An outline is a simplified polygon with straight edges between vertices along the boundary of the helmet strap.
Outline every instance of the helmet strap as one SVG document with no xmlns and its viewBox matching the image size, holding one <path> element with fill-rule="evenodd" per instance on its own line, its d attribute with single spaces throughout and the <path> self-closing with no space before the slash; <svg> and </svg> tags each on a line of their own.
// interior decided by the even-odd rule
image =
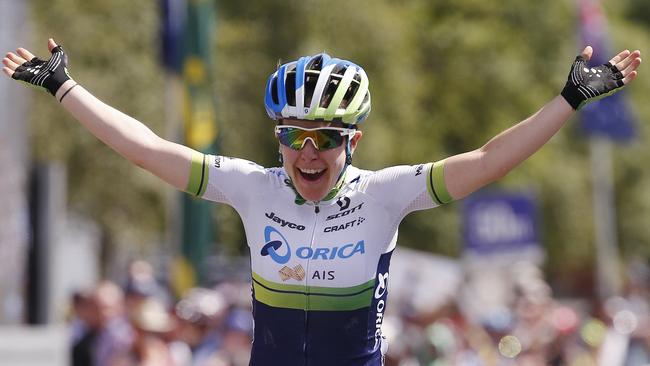
<svg viewBox="0 0 650 366">
<path fill-rule="evenodd" d="M 348 166 L 351 165 L 352 161 L 351 142 L 351 141 L 350 137 L 347 137 L 347 141 L 345 149 L 346 157 L 345 163 L 343 168 L 340 173 L 337 179 L 337 182 L 341 180 L 341 179 L 344 175 Z"/>
</svg>

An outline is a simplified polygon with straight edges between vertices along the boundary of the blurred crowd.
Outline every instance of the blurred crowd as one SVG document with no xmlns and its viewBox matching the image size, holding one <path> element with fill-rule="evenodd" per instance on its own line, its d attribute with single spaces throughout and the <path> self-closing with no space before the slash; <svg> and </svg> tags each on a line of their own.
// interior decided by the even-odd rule
<svg viewBox="0 0 650 366">
<path fill-rule="evenodd" d="M 579 366 L 650 366 L 650 271 L 645 263 L 638 262 L 630 265 L 630 271 L 623 294 L 602 300 L 555 298 L 539 267 L 528 263 L 513 263 L 504 273 L 509 276 L 499 281 L 510 291 L 504 291 L 506 300 L 499 307 L 488 303 L 482 295 L 468 283 L 463 284 L 457 295 L 442 307 L 430 312 L 422 311 L 410 312 L 407 307 L 397 316 L 389 317 L 384 324 L 385 332 L 390 340 L 386 366 L 413 366 L 417 365 L 436 366 L 507 366 L 511 365 L 532 366 L 560 365 Z M 487 291 L 498 292 L 500 287 L 493 284 Z M 494 292 L 486 297 L 499 297 Z"/>
<path fill-rule="evenodd" d="M 76 292 L 72 297 L 72 309 L 69 323 L 71 338 L 71 362 L 73 366 L 235 366 L 248 365 L 250 354 L 253 325 L 251 310 L 250 290 L 247 284 L 224 283 L 213 288 L 192 288 L 178 301 L 173 300 L 170 291 L 155 278 L 151 265 L 142 261 L 136 261 L 130 265 L 126 282 L 122 285 L 109 281 L 103 281 L 90 290 Z"/>
<path fill-rule="evenodd" d="M 639 263 L 631 266 L 632 270 L 622 295 L 602 301 L 586 301 L 578 299 L 556 299 L 539 269 L 532 265 L 519 270 L 507 283 L 511 284 L 508 300 L 503 307 L 485 306 L 481 312 L 483 298 L 474 292 L 461 289 L 442 306 L 431 309 L 414 307 L 396 299 L 389 306 L 383 328 L 389 344 L 386 366 L 499 366 L 504 365 L 637 366 L 650 365 L 650 272 L 647 265 Z M 249 283 L 223 282 L 211 288 L 193 288 L 178 300 L 172 299 L 169 290 L 156 279 L 151 266 L 147 262 L 137 261 L 130 265 L 126 282 L 121 284 L 104 280 L 93 288 L 73 294 L 70 320 L 72 365 L 97 366 L 233 366 L 248 365 L 253 330 L 250 287 Z"/>
</svg>

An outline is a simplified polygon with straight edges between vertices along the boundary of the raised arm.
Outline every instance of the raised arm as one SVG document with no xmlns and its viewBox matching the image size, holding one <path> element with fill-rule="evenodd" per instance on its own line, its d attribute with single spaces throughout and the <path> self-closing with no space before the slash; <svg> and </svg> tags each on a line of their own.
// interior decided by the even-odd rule
<svg viewBox="0 0 650 366">
<path fill-rule="evenodd" d="M 456 199 L 462 198 L 484 186 L 501 178 L 543 146 L 567 121 L 574 112 L 587 102 L 609 95 L 636 79 L 637 69 L 641 62 L 640 51 L 622 51 L 606 64 L 593 68 L 587 68 L 586 63 L 594 52 L 590 46 L 586 48 L 573 64 L 566 86 L 560 95 L 556 97 L 534 114 L 493 138 L 481 148 L 445 159 L 444 170 L 445 184 L 450 195 Z"/>
<path fill-rule="evenodd" d="M 10 52 L 3 58 L 3 71 L 5 75 L 46 89 L 85 127 L 95 136 L 125 158 L 137 165 L 149 171 L 180 190 L 184 190 L 188 182 L 193 149 L 162 139 L 142 123 L 102 102 L 69 77 L 66 69 L 67 57 L 61 48 L 51 38 L 48 42 L 48 47 L 53 56 L 48 60 L 41 60 L 37 58 L 26 49 L 19 48 L 16 53 Z"/>
</svg>

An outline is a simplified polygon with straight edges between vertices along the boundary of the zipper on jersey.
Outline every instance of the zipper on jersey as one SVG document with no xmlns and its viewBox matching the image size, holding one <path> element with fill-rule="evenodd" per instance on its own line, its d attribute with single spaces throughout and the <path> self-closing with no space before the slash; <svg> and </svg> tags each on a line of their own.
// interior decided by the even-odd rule
<svg viewBox="0 0 650 366">
<path fill-rule="evenodd" d="M 305 315 L 305 324 L 304 333 L 305 337 L 303 346 L 304 364 L 306 366 L 308 365 L 307 360 L 308 360 L 307 353 L 307 345 L 309 325 L 309 317 L 310 299 L 308 290 L 309 286 L 309 276 L 310 270 L 309 270 L 311 258 L 307 258 L 306 264 L 305 275 L 305 291 L 307 294 L 306 298 Z M 319 204 L 316 202 L 314 212 L 314 221 L 312 227 L 312 232 L 310 241 L 309 246 L 313 251 L 317 224 L 318 220 L 318 214 L 320 211 Z"/>
</svg>

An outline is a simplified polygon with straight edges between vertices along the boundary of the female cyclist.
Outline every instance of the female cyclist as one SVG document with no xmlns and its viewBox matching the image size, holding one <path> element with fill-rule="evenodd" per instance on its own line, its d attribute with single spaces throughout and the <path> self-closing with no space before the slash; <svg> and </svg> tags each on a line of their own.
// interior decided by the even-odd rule
<svg viewBox="0 0 650 366">
<path fill-rule="evenodd" d="M 399 222 L 410 212 L 430 208 L 461 198 L 502 177 L 544 145 L 582 104 L 611 93 L 635 80 L 641 60 L 639 51 L 621 51 L 606 64 L 592 68 L 585 66 L 593 51 L 589 46 L 575 59 L 563 91 L 534 114 L 493 138 L 481 148 L 431 163 L 391 167 L 378 171 L 362 170 L 351 165 L 352 157 L 363 134 L 356 128 L 369 115 L 371 104 L 368 77 L 362 68 L 354 63 L 320 54 L 301 58 L 281 66 L 269 78 L 266 88 L 265 104 L 268 115 L 275 121 L 282 167 L 265 168 L 241 159 L 205 155 L 189 148 L 160 138 L 142 123 L 103 103 L 68 76 L 66 53 L 50 39 L 47 45 L 53 56 L 48 60 L 40 60 L 22 47 L 3 58 L 3 71 L 9 77 L 45 88 L 89 131 L 124 157 L 179 189 L 200 197 L 232 205 L 242 218 L 251 253 L 253 302 L 255 325 L 251 365 L 381 365 L 387 344 L 380 331 L 386 306 L 390 256 L 395 247 Z"/>
</svg>

